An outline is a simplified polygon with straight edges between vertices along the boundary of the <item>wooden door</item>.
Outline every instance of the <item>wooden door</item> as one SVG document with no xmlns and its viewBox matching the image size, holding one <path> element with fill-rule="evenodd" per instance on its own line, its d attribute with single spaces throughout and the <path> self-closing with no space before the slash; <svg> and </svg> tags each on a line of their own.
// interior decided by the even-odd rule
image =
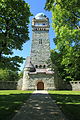
<svg viewBox="0 0 80 120">
<path fill-rule="evenodd" d="M 44 90 L 44 83 L 42 82 L 38 82 L 37 86 L 37 90 Z"/>
</svg>

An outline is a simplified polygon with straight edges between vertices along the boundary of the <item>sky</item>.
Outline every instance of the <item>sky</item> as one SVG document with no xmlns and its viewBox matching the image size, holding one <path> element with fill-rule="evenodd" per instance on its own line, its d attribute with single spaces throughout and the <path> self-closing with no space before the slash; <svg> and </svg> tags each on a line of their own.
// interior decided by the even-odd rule
<svg viewBox="0 0 80 120">
<path fill-rule="evenodd" d="M 55 36 L 55 34 L 52 27 L 52 16 L 51 12 L 44 10 L 46 0 L 25 0 L 25 2 L 27 2 L 30 6 L 30 10 L 33 15 L 33 16 L 30 17 L 29 32 L 29 34 L 30 40 L 28 41 L 24 44 L 23 45 L 23 50 L 22 51 L 16 50 L 14 50 L 14 55 L 16 55 L 26 58 L 28 56 L 30 56 L 31 47 L 32 39 L 32 31 L 31 24 L 32 20 L 36 14 L 41 13 L 43 13 L 49 18 L 50 26 L 49 36 L 50 40 L 50 47 L 51 49 L 55 48 L 55 43 L 54 45 L 53 39 Z M 23 64 L 21 64 L 20 70 L 23 70 L 25 62 L 24 60 Z"/>
</svg>

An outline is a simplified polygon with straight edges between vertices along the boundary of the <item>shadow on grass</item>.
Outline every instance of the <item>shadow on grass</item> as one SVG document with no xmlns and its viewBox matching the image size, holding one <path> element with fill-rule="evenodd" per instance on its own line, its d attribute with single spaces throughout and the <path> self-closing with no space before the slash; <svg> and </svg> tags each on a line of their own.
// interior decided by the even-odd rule
<svg viewBox="0 0 80 120">
<path fill-rule="evenodd" d="M 18 114 L 16 114 L 12 120 L 66 120 L 65 117 L 61 112 L 57 106 L 48 94 L 35 93 L 31 95 L 31 96 L 25 105 L 25 106 L 22 107 Z"/>
<path fill-rule="evenodd" d="M 57 104 L 62 111 L 66 117 L 67 118 L 69 119 L 67 120 L 80 120 L 80 95 L 71 95 L 57 94 L 51 94 L 49 95 L 53 98 L 51 99 L 55 99 Z"/>
<path fill-rule="evenodd" d="M 24 93 L 26 94 L 22 93 L 20 94 L 16 94 L 4 95 L 0 95 L 0 120 L 11 120 L 11 118 L 15 115 L 13 114 L 17 113 L 23 103 L 28 99 L 31 94 L 29 93 Z"/>
</svg>

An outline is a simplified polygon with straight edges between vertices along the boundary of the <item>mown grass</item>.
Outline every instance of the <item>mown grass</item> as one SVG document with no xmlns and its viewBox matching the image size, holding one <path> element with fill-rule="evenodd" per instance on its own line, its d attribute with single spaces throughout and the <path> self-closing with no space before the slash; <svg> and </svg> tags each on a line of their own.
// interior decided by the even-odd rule
<svg viewBox="0 0 80 120">
<path fill-rule="evenodd" d="M 62 111 L 68 120 L 80 120 L 80 91 L 49 91 L 50 96 L 51 94 L 52 99 L 56 100 L 56 102 L 59 107 Z"/>
<path fill-rule="evenodd" d="M 33 91 L 27 91 L 13 90 L 0 90 L 0 120 L 11 120 L 11 119 L 15 114 L 16 113 L 17 113 L 23 103 L 25 103 L 27 99 L 28 99 L 32 92 Z"/>
</svg>

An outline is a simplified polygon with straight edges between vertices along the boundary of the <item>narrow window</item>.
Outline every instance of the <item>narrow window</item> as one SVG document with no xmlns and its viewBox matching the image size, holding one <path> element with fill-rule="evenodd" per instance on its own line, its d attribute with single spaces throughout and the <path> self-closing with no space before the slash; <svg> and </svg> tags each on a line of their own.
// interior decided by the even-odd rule
<svg viewBox="0 0 80 120">
<path fill-rule="evenodd" d="M 42 44 L 42 39 L 39 39 L 39 44 Z"/>
<path fill-rule="evenodd" d="M 42 65 L 40 65 L 39 68 L 42 68 Z"/>
<path fill-rule="evenodd" d="M 46 65 L 43 65 L 43 68 L 46 68 Z"/>
<path fill-rule="evenodd" d="M 39 66 L 35 65 L 36 68 L 39 68 L 37 67 Z"/>
</svg>

